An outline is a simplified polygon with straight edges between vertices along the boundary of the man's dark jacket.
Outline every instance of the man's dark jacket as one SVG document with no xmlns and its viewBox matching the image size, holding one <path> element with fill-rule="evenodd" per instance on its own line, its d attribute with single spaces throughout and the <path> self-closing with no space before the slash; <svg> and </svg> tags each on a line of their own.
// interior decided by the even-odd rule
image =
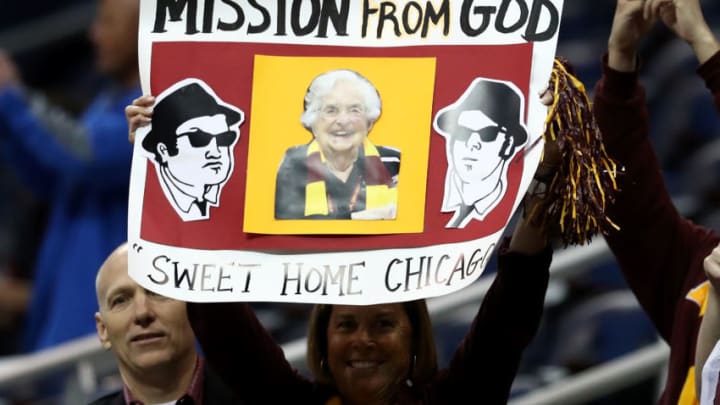
<svg viewBox="0 0 720 405">
<path fill-rule="evenodd" d="M 206 365 L 204 372 L 203 405 L 244 405 L 244 402 L 236 399 L 230 391 L 213 372 L 209 370 Z M 89 405 L 126 405 L 124 399 L 123 390 L 106 395 L 90 403 Z M 192 400 L 186 401 L 184 400 L 179 403 L 185 405 L 193 405 Z"/>
</svg>

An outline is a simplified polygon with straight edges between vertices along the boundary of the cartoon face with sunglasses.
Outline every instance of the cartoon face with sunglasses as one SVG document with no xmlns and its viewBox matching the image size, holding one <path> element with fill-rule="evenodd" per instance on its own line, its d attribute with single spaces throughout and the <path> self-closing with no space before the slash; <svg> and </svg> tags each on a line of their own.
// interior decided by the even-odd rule
<svg viewBox="0 0 720 405">
<path fill-rule="evenodd" d="M 233 162 L 233 148 L 239 136 L 239 126 L 245 118 L 242 111 L 221 101 L 205 83 L 196 79 L 187 79 L 173 85 L 159 96 L 155 106 L 151 129 L 142 141 L 143 148 L 152 153 L 164 193 L 182 219 L 186 221 L 209 219 L 209 206 L 218 206 L 222 187 L 232 174 Z"/>
<path fill-rule="evenodd" d="M 507 163 L 527 140 L 527 134 L 522 122 L 523 102 L 522 94 L 512 84 L 483 78 L 476 78 L 456 102 L 440 110 L 436 115 L 434 123 L 435 130 L 446 138 L 446 145 L 448 164 L 442 212 L 455 212 L 446 227 L 451 228 L 463 228 L 473 219 L 481 220 L 499 204 L 505 194 L 506 188 Z"/>
</svg>

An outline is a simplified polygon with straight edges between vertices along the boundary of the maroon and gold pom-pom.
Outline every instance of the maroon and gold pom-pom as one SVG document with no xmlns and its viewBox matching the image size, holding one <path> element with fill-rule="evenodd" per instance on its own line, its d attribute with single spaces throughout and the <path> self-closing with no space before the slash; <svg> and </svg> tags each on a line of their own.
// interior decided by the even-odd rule
<svg viewBox="0 0 720 405">
<path fill-rule="evenodd" d="M 560 239 L 564 245 L 583 245 L 599 233 L 606 234 L 610 227 L 620 229 L 605 213 L 608 204 L 614 202 L 614 195 L 617 190 L 616 178 L 618 165 L 607 155 L 602 141 L 602 137 L 591 110 L 591 105 L 582 82 L 571 73 L 565 60 L 555 59 L 550 81 L 549 89 L 554 95 L 545 123 L 546 130 L 543 136 L 546 143 L 554 141 L 557 155 L 552 163 L 547 156 L 542 156 L 536 179 L 547 184 L 543 203 L 534 205 L 528 214 L 533 222 L 543 224 L 552 236 Z"/>
</svg>

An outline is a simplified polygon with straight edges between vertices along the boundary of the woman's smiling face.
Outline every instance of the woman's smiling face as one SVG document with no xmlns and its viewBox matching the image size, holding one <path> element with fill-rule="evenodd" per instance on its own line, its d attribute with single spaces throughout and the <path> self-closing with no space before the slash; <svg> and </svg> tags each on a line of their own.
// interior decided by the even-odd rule
<svg viewBox="0 0 720 405">
<path fill-rule="evenodd" d="M 353 403 L 372 403 L 379 400 L 389 401 L 396 392 L 397 385 L 408 377 L 412 346 L 412 325 L 401 303 L 366 306 L 334 305 L 332 310 L 327 330 L 327 352 L 329 369 L 337 386 L 345 401 Z"/>
</svg>

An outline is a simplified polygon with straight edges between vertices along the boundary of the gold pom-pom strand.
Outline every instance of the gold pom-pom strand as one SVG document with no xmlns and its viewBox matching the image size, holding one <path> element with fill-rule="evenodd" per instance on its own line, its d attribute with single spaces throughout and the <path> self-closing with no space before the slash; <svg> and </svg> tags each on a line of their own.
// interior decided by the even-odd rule
<svg viewBox="0 0 720 405">
<path fill-rule="evenodd" d="M 547 184 L 542 203 L 534 205 L 528 214 L 534 223 L 541 224 L 548 229 L 550 235 L 561 240 L 564 245 L 583 245 L 599 233 L 606 234 L 610 228 L 620 229 L 605 213 L 607 205 L 613 202 L 617 186 L 617 164 L 607 155 L 602 141 L 602 137 L 591 110 L 591 105 L 582 82 L 569 72 L 565 61 L 555 59 L 549 86 L 553 94 L 553 102 L 549 107 L 543 138 L 546 143 L 555 143 L 559 157 L 556 162 L 546 162 L 546 155 L 542 156 L 536 179 Z"/>
</svg>

